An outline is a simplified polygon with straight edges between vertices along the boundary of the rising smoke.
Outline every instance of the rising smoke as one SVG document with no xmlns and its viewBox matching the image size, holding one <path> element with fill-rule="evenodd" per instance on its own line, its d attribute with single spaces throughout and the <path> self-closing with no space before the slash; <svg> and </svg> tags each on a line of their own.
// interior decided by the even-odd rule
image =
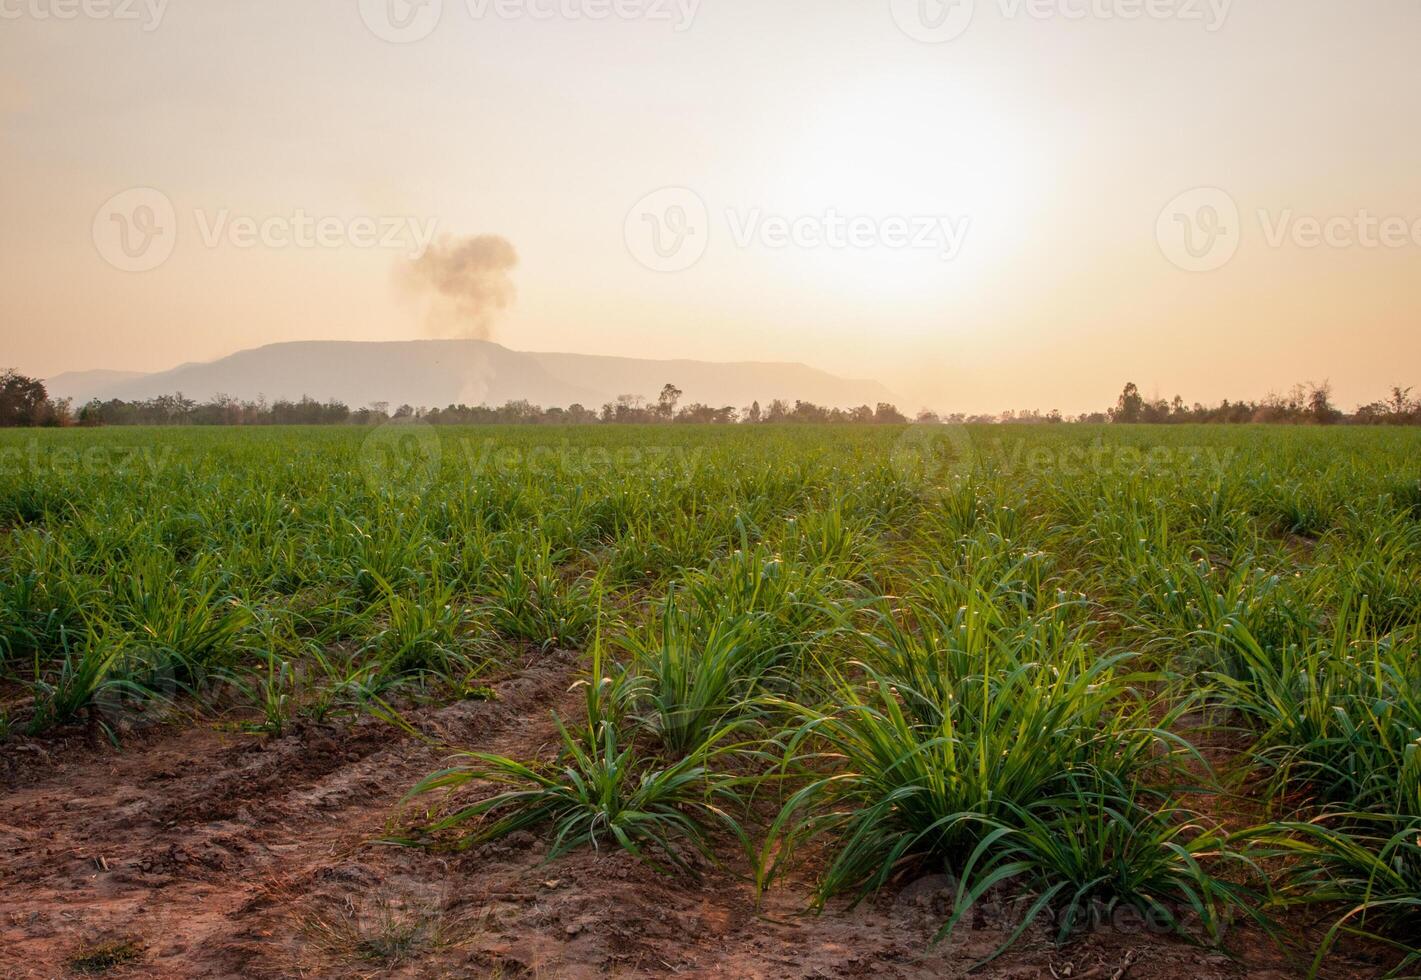
<svg viewBox="0 0 1421 980">
<path fill-rule="evenodd" d="M 488 340 L 495 318 L 513 303 L 517 293 L 510 274 L 518 262 L 517 251 L 507 239 L 496 235 L 458 236 L 443 235 L 419 257 L 403 265 L 398 274 L 398 281 L 412 297 L 425 304 L 425 329 L 432 336 Z"/>
</svg>

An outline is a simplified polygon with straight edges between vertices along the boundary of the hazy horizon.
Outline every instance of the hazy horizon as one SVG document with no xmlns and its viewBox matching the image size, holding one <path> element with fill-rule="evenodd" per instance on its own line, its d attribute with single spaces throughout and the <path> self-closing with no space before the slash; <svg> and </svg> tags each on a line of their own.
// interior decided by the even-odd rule
<svg viewBox="0 0 1421 980">
<path fill-rule="evenodd" d="M 1103 410 L 1129 380 L 1147 394 L 1212 403 L 1328 380 L 1344 409 L 1412 383 L 1421 360 L 1421 200 L 1417 199 L 1420 5 L 1404 0 L 1347 6 L 1312 0 L 884 0 L 870 4 L 675 0 L 333 0 L 201 9 L 155 0 L 4 0 L 0 5 L 0 116 L 6 153 L 0 303 L 5 365 L 40 377 L 92 369 L 159 371 L 276 342 L 484 336 L 514 350 L 721 361 L 790 361 L 888 386 L 910 411 Z"/>
</svg>

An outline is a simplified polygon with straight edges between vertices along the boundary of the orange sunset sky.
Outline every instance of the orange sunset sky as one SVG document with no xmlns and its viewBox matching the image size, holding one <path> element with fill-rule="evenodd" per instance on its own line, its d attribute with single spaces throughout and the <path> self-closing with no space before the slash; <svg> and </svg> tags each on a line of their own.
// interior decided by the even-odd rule
<svg viewBox="0 0 1421 980">
<path fill-rule="evenodd" d="M 1340 408 L 1381 397 L 1390 384 L 1421 384 L 1421 5 L 1412 0 L 957 0 L 959 7 L 893 0 L 432 0 L 246 0 L 240 3 L 117 0 L 88 10 L 76 0 L 0 0 L 0 201 L 0 364 L 41 376 L 85 368 L 156 370 L 278 340 L 413 339 L 427 334 L 395 276 L 407 246 L 351 241 L 351 221 L 505 237 L 517 251 L 517 300 L 491 324 L 491 338 L 514 348 L 729 360 L 792 360 L 889 385 L 907 410 L 1100 409 L 1131 379 L 1146 393 L 1213 402 L 1330 378 Z M 96 239 L 105 202 L 129 188 L 153 188 L 172 204 L 176 238 L 168 259 L 144 272 L 115 268 Z M 671 272 L 647 261 L 640 202 L 664 187 L 705 208 L 650 217 L 689 221 L 695 260 Z M 342 223 L 327 243 L 243 242 L 233 220 L 277 229 L 300 213 Z M 864 242 L 829 241 L 834 217 L 863 219 Z M 935 231 L 924 247 L 890 240 L 897 221 Z M 962 233 L 948 249 L 938 218 Z"/>
</svg>

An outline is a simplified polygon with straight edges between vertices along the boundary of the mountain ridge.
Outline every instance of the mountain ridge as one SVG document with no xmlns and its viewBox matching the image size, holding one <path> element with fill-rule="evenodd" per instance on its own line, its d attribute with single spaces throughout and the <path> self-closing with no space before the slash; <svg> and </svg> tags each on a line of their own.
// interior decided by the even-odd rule
<svg viewBox="0 0 1421 980">
<path fill-rule="evenodd" d="M 100 370 L 61 373 L 45 381 L 53 396 L 71 398 L 78 405 L 93 399 L 134 401 L 178 393 L 203 402 L 222 395 L 244 400 L 294 400 L 304 397 L 340 401 L 354 408 L 380 401 L 432 408 L 451 404 L 496 405 L 521 399 L 546 407 L 580 404 L 593 410 L 625 393 L 653 401 L 663 385 L 671 382 L 683 391 L 683 402 L 739 406 L 781 398 L 844 408 L 896 399 L 891 391 L 875 380 L 843 378 L 798 362 L 746 361 L 718 362 L 689 359 L 646 359 L 614 355 L 516 351 L 489 340 L 411 340 L 407 341 L 287 341 L 241 350 L 209 362 L 191 362 L 151 374 Z"/>
</svg>

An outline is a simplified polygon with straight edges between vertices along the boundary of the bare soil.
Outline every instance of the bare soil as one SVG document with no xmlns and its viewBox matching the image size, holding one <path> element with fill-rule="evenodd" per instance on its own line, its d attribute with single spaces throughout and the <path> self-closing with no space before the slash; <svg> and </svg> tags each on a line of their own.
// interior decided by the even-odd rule
<svg viewBox="0 0 1421 980">
<path fill-rule="evenodd" d="M 275 738 L 239 734 L 209 722 L 126 741 L 122 751 L 76 739 L 70 744 L 11 743 L 0 789 L 0 977 L 489 977 L 959 977 L 997 948 L 1010 930 L 990 909 L 941 944 L 930 941 L 949 910 L 945 879 L 907 882 L 858 905 L 835 903 L 819 915 L 806 914 L 812 866 L 774 888 L 757 909 L 751 885 L 728 871 L 708 868 L 700 882 L 663 877 L 618 850 L 586 851 L 547 863 L 543 843 L 526 832 L 476 851 L 439 853 L 378 843 L 399 817 L 401 797 L 421 778 L 441 766 L 450 745 L 530 758 L 553 754 L 552 711 L 575 712 L 575 656 L 550 653 L 493 685 L 497 699 L 417 709 L 405 717 L 441 744 L 429 744 L 376 719 L 299 728 Z M 1117 920 L 1060 949 L 1037 931 L 972 976 L 1114 980 L 1158 978 L 1292 977 L 1302 972 L 1256 931 L 1237 929 L 1225 954 Z M 1334 961 L 1330 976 L 1379 976 L 1379 961 L 1364 950 Z"/>
</svg>

